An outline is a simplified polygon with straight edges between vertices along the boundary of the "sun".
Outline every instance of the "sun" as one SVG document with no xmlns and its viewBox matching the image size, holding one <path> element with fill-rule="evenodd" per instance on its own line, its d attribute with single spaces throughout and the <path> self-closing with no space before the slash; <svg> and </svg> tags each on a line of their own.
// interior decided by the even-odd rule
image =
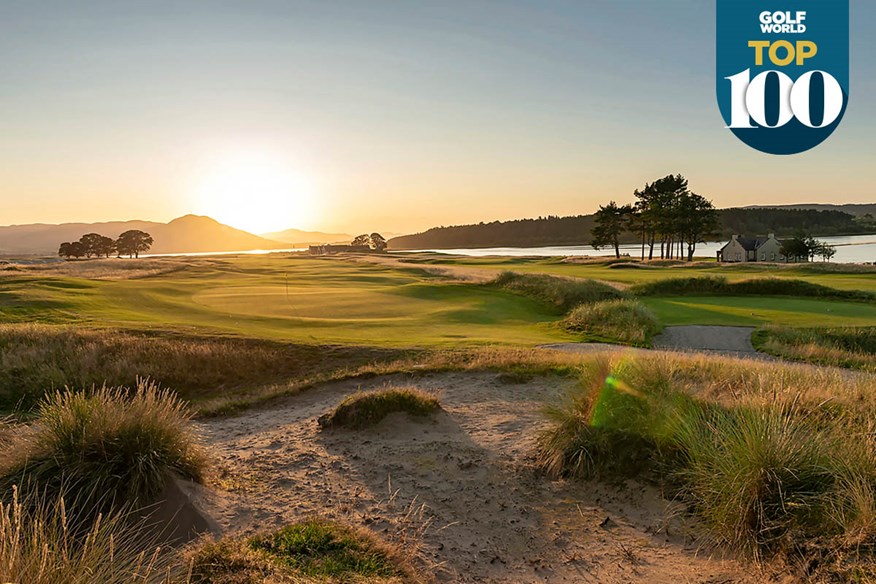
<svg viewBox="0 0 876 584">
<path fill-rule="evenodd" d="M 314 220 L 316 202 L 312 185 L 287 162 L 278 157 L 262 154 L 236 154 L 212 165 L 203 174 L 196 189 L 197 213 L 207 215 L 220 222 L 256 234 L 261 234 L 309 225 Z"/>
</svg>

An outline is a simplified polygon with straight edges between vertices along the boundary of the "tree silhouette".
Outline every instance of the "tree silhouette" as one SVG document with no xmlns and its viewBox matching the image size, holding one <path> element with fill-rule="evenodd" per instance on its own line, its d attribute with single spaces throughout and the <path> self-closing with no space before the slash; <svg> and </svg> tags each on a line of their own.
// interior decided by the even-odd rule
<svg viewBox="0 0 876 584">
<path fill-rule="evenodd" d="M 115 241 L 111 238 L 95 233 L 91 233 L 83 235 L 79 242 L 82 246 L 85 257 L 107 257 L 115 252 Z"/>
<path fill-rule="evenodd" d="M 625 228 L 628 216 L 633 212 L 632 207 L 628 206 L 619 207 L 613 200 L 608 205 L 600 207 L 595 216 L 596 225 L 591 232 L 593 237 L 591 244 L 597 250 L 609 246 L 613 246 L 617 258 L 620 258 L 619 243 L 619 239 Z"/>
<path fill-rule="evenodd" d="M 387 247 L 387 243 L 385 238 L 380 234 L 375 232 L 370 235 L 371 244 L 371 248 L 379 252 L 383 252 Z"/>
<path fill-rule="evenodd" d="M 117 253 L 120 255 L 127 255 L 130 257 L 139 258 L 140 253 L 144 253 L 150 249 L 153 243 L 153 239 L 151 235 L 140 230 L 130 230 L 121 234 L 115 243 Z"/>
<path fill-rule="evenodd" d="M 83 244 L 78 241 L 74 242 L 65 242 L 60 245 L 58 255 L 67 259 L 74 258 L 82 258 L 85 254 L 85 250 Z"/>
<path fill-rule="evenodd" d="M 387 244 L 386 239 L 380 234 L 375 232 L 369 235 L 365 233 L 354 238 L 350 245 L 357 246 L 366 246 L 376 251 L 381 252 L 385 251 Z"/>
<path fill-rule="evenodd" d="M 678 205 L 678 223 L 676 227 L 681 242 L 687 244 L 687 260 L 692 261 L 698 243 L 705 243 L 705 237 L 716 233 L 719 228 L 718 214 L 711 202 L 696 193 L 684 192 L 679 196 Z"/>
</svg>

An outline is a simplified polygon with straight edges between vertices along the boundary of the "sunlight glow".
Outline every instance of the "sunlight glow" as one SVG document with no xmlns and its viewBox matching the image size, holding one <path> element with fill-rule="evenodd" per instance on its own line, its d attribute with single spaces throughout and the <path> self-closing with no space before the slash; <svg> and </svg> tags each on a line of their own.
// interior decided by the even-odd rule
<svg viewBox="0 0 876 584">
<path fill-rule="evenodd" d="M 262 154 L 236 154 L 207 169 L 199 181 L 196 192 L 197 213 L 207 215 L 222 223 L 257 234 L 293 228 L 305 227 L 314 221 L 316 212 L 316 200 L 313 185 L 301 175 L 297 174 L 292 166 L 281 158 Z"/>
</svg>

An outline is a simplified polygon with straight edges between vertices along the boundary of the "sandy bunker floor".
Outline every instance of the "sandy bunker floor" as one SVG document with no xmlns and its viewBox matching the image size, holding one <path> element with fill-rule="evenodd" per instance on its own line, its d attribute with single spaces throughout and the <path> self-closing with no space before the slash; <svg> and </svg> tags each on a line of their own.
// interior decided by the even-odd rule
<svg viewBox="0 0 876 584">
<path fill-rule="evenodd" d="M 275 527 L 316 513 L 369 527 L 391 538 L 413 534 L 428 518 L 432 521 L 420 540 L 421 555 L 442 582 L 558 582 L 607 583 L 646 582 L 698 583 L 764 582 L 767 578 L 732 560 L 723 560 L 696 546 L 686 526 L 656 489 L 632 481 L 619 485 L 547 480 L 534 469 L 534 440 L 544 421 L 539 409 L 573 383 L 559 378 L 538 378 L 527 383 L 507 384 L 492 373 L 452 373 L 413 378 L 400 376 L 328 384 L 234 418 L 205 421 L 201 426 L 224 468 L 226 493 L 208 497 L 202 504 L 225 531 L 246 533 Z M 352 392 L 389 386 L 412 385 L 441 393 L 444 412 L 429 420 L 414 420 L 402 415 L 391 416 L 374 429 L 358 432 L 343 430 L 319 431 L 316 419 Z M 412 506 L 425 505 L 424 513 L 413 518 L 408 514 Z"/>
</svg>

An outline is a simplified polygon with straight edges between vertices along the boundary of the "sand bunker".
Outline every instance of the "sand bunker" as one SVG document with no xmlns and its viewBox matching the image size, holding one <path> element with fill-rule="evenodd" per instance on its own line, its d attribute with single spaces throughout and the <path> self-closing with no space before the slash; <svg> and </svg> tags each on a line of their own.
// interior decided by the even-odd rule
<svg viewBox="0 0 876 584">
<path fill-rule="evenodd" d="M 414 536 L 427 524 L 420 540 L 420 554 L 442 582 L 573 582 L 582 583 L 679 582 L 711 583 L 768 581 L 766 577 L 735 561 L 718 559 L 695 545 L 690 524 L 654 487 L 631 481 L 616 485 L 546 480 L 534 467 L 535 438 L 545 423 L 539 409 L 574 382 L 551 376 L 516 385 L 489 373 L 451 373 L 416 377 L 396 376 L 328 384 L 237 417 L 204 421 L 202 428 L 221 460 L 227 491 L 200 502 L 225 531 L 248 533 L 276 527 L 316 513 L 371 528 L 391 540 Z M 444 411 L 426 420 L 394 414 L 369 431 L 319 430 L 316 419 L 357 389 L 375 389 L 389 385 L 414 386 L 439 393 Z M 424 504 L 420 514 L 410 512 Z"/>
</svg>

